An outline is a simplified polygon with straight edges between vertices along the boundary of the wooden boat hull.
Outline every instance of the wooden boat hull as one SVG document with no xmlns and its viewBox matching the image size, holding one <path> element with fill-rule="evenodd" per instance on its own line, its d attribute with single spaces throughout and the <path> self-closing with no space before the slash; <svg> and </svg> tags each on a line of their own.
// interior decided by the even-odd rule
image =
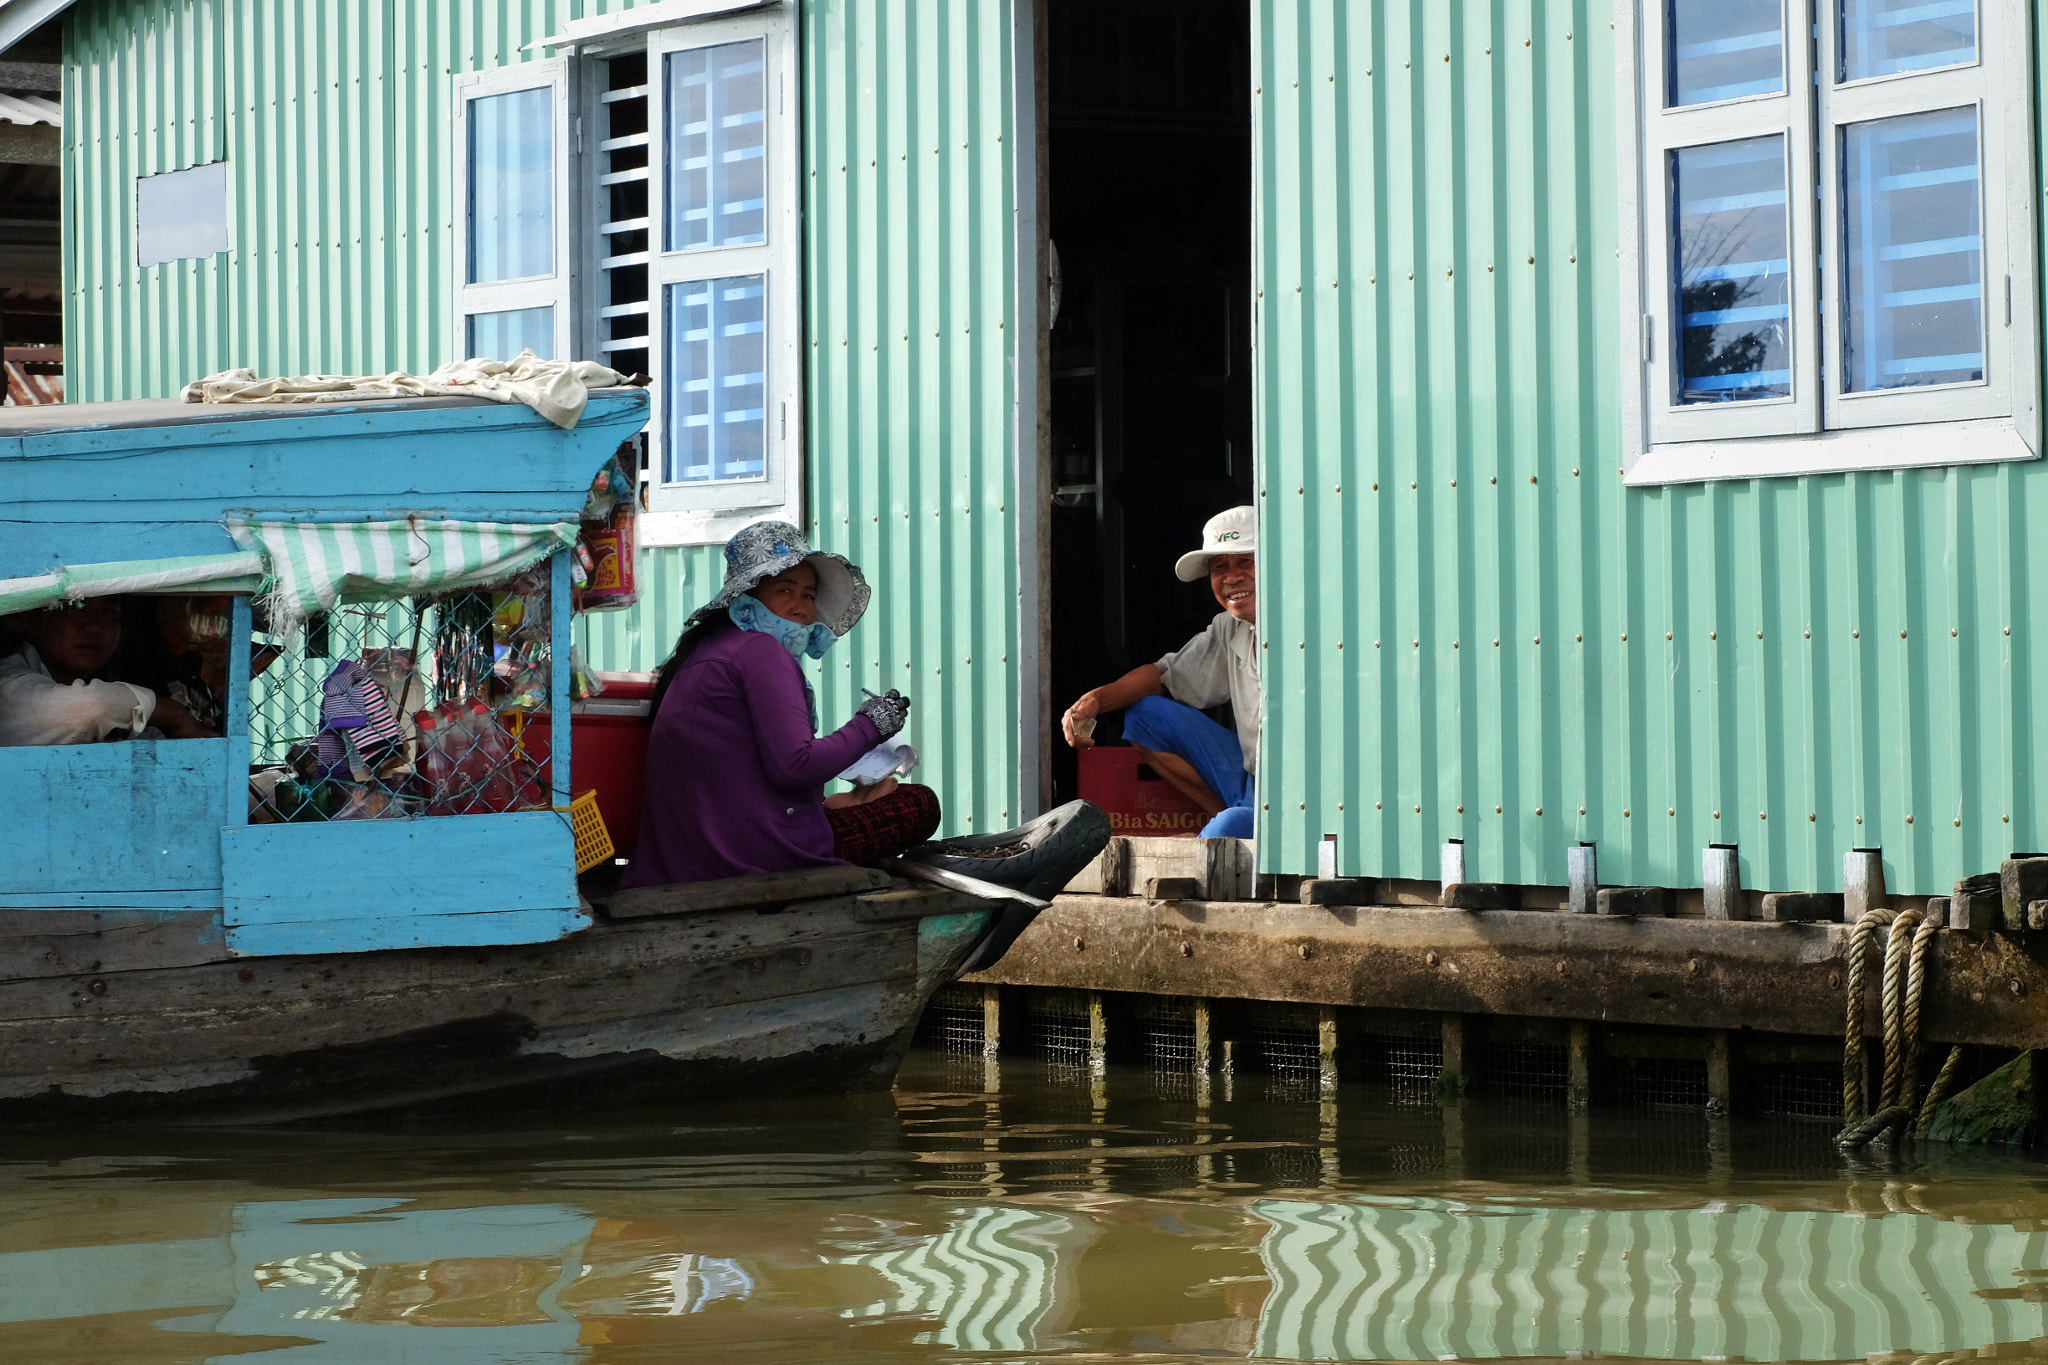
<svg viewBox="0 0 2048 1365">
<path fill-rule="evenodd" d="M 0 1123 L 158 1119 L 211 1123 L 292 1122 L 424 1107 L 527 1107 L 715 1095 L 838 1093 L 887 1087 L 932 993 L 956 976 L 994 914 L 958 897 L 954 912 L 863 922 L 845 897 L 764 909 L 749 907 L 625 923 L 602 921 L 559 941 L 533 945 L 218 960 L 189 965 L 57 975 L 0 982 Z"/>
</svg>

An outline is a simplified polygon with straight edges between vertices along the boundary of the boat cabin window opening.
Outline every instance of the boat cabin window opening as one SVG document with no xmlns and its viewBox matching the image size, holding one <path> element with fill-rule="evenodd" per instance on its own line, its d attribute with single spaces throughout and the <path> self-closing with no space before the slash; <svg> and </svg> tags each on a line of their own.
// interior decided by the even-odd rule
<svg viewBox="0 0 2048 1365">
<path fill-rule="evenodd" d="M 1636 114 L 1623 125 L 1623 162 L 1636 168 L 1622 200 L 1625 451 L 1630 483 L 2032 458 L 2040 452 L 2037 254 L 2026 0 L 1822 0 L 1813 25 L 1790 0 L 1635 0 L 1617 31 L 1622 93 Z"/>
<path fill-rule="evenodd" d="M 784 2 L 725 16 L 600 37 L 567 56 L 464 77 L 457 86 L 464 127 L 457 140 L 463 269 L 457 289 L 458 342 L 472 353 L 508 358 L 526 345 L 543 354 L 595 359 L 623 373 L 651 375 L 649 417 L 637 470 L 649 511 L 638 531 L 647 545 L 723 544 L 737 528 L 768 516 L 800 521 L 802 429 L 802 303 L 796 6 Z"/>
<path fill-rule="evenodd" d="M 1050 675 L 1055 715 L 1087 690 L 1183 646 L 1214 619 L 1219 608 L 1207 581 L 1182 584 L 1173 573 L 1177 557 L 1201 544 L 1204 521 L 1229 507 L 1254 502 L 1251 276 L 1251 14 L 1246 0 L 1047 0 L 1047 183 L 1050 243 L 1040 248 L 1057 283 L 1050 356 Z M 1055 729 L 1049 748 L 1055 804 L 1081 796 L 1079 760 Z M 1105 717 L 1094 738 L 1109 747 L 1121 743 L 1118 715 Z M 1177 832 L 1193 833 L 1202 823 L 1186 812 Z"/>
<path fill-rule="evenodd" d="M 498 589 L 463 590 L 447 595 L 343 606 L 309 619 L 295 636 L 269 635 L 278 657 L 250 683 L 251 822 L 261 824 L 485 814 L 550 807 L 546 716 L 551 712 L 550 569 L 545 561 Z"/>
</svg>

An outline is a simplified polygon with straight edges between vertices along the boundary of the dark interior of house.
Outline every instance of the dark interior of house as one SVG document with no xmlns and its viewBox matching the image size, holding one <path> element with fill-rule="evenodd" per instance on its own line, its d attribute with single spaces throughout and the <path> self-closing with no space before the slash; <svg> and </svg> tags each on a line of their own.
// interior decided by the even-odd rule
<svg viewBox="0 0 2048 1365">
<path fill-rule="evenodd" d="M 1182 584 L 1172 572 L 1177 556 L 1196 547 L 1206 518 L 1252 498 L 1250 30 L 1247 0 L 1049 0 L 1048 171 L 1052 249 L 1058 258 L 1059 298 L 1051 345 L 1052 569 L 1051 671 L 1054 721 L 1080 693 L 1184 643 L 1219 611 L 1206 582 Z M 1075 753 L 1056 737 L 1051 746 L 1055 802 L 1076 796 Z M 1116 717 L 1105 717 L 1098 741 L 1117 738 Z"/>
</svg>

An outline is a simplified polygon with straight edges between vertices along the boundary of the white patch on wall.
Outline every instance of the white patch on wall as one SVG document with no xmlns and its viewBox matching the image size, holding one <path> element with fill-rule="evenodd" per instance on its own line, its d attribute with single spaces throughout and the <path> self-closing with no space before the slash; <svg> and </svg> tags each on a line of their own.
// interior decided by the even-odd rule
<svg viewBox="0 0 2048 1365">
<path fill-rule="evenodd" d="M 227 163 L 218 162 L 136 179 L 136 226 L 138 265 L 144 267 L 173 260 L 209 256 L 229 249 Z"/>
</svg>

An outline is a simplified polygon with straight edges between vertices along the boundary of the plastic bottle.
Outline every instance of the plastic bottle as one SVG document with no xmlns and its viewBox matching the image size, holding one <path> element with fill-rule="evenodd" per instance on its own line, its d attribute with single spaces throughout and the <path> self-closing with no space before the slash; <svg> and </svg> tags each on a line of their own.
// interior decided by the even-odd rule
<svg viewBox="0 0 2048 1365">
<path fill-rule="evenodd" d="M 519 786 L 513 773 L 513 741 L 497 718 L 482 701 L 472 703 L 467 724 L 473 738 L 472 751 L 478 758 L 482 792 L 478 810 L 509 811 L 519 806 Z"/>
<path fill-rule="evenodd" d="M 447 748 L 451 733 L 450 727 L 432 711 L 422 709 L 414 718 L 419 731 L 417 771 L 425 791 L 428 816 L 452 814 L 452 804 L 458 780 L 456 760 Z"/>
</svg>

